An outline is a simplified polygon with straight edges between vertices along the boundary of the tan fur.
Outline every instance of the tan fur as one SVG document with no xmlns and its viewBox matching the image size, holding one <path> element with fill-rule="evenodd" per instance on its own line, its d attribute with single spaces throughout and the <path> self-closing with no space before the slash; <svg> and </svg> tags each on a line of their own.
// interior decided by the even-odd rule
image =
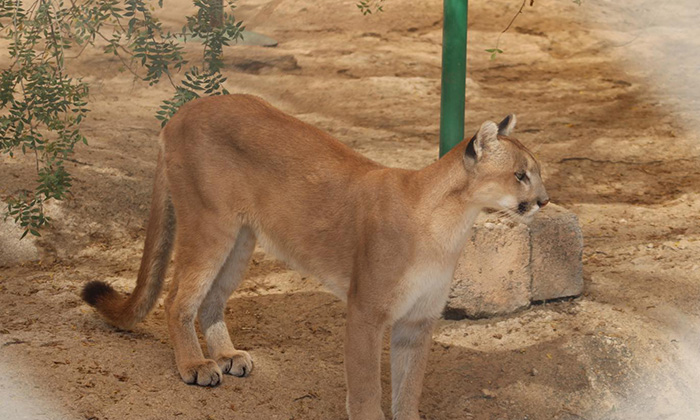
<svg viewBox="0 0 700 420">
<path fill-rule="evenodd" d="M 500 125 L 485 122 L 470 144 L 465 140 L 434 164 L 417 171 L 387 168 L 362 156 L 321 131 L 279 111 L 258 98 L 241 94 L 196 100 L 184 106 L 164 128 L 146 244 L 136 289 L 128 300 L 101 282 L 87 287 L 83 296 L 115 325 L 125 328 L 144 317 L 160 290 L 169 250 L 170 206 L 176 219 L 174 277 L 166 303 L 168 324 L 179 372 L 185 382 L 217 386 L 223 373 L 245 376 L 253 369 L 250 355 L 233 347 L 223 317 L 225 302 L 242 278 L 257 238 L 265 249 L 304 272 L 315 275 L 348 305 L 345 347 L 348 413 L 352 420 L 384 419 L 380 404 L 380 355 L 384 328 L 392 327 L 392 408 L 394 419 L 418 420 L 418 404 L 433 326 L 443 308 L 456 264 L 474 219 L 486 207 L 526 220 L 548 201 L 534 157 L 517 141 L 506 137 L 515 124 L 514 116 Z M 210 355 L 205 358 L 199 345 L 194 324 L 197 313 Z M 515 172 L 528 171 L 528 182 L 516 180 Z"/>
</svg>

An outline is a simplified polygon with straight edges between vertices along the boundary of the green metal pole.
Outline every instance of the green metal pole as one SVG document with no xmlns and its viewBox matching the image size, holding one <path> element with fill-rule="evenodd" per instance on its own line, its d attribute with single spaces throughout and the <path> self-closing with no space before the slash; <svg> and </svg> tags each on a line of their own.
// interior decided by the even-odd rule
<svg viewBox="0 0 700 420">
<path fill-rule="evenodd" d="M 442 156 L 464 139 L 465 99 L 466 63 L 467 39 L 467 18 L 468 0 L 444 0 L 443 46 L 442 53 L 441 109 L 440 120 L 440 140 L 439 155 Z"/>
</svg>

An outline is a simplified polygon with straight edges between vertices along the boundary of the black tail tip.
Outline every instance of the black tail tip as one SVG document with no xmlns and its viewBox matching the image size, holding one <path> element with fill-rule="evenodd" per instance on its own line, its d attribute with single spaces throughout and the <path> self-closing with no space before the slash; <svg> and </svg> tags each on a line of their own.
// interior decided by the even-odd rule
<svg viewBox="0 0 700 420">
<path fill-rule="evenodd" d="M 92 281 L 87 283 L 83 289 L 81 295 L 82 299 L 91 306 L 95 307 L 100 299 L 114 293 L 114 289 L 109 285 L 101 281 Z"/>
</svg>

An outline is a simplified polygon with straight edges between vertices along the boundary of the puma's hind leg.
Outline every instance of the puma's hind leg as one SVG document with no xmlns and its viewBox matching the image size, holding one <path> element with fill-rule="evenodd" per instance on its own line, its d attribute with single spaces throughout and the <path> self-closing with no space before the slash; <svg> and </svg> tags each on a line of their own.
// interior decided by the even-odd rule
<svg viewBox="0 0 700 420">
<path fill-rule="evenodd" d="M 253 365 L 250 355 L 244 351 L 236 350 L 231 340 L 224 318 L 224 312 L 227 300 L 243 279 L 249 260 L 254 250 L 256 239 L 250 227 L 245 226 L 240 229 L 234 246 L 215 280 L 199 310 L 199 323 L 206 340 L 209 356 L 216 361 L 223 373 L 241 377 L 246 376 L 251 372 Z"/>
<path fill-rule="evenodd" d="M 184 382 L 204 386 L 216 386 L 221 382 L 222 372 L 216 361 L 204 357 L 195 329 L 194 321 L 200 307 L 204 301 L 233 248 L 240 226 L 226 226 L 222 223 L 215 226 L 201 222 L 197 215 L 178 214 L 178 226 L 174 243 L 175 253 L 173 285 L 166 301 L 166 309 L 169 333 L 174 347 L 176 363 L 180 375 Z"/>
</svg>

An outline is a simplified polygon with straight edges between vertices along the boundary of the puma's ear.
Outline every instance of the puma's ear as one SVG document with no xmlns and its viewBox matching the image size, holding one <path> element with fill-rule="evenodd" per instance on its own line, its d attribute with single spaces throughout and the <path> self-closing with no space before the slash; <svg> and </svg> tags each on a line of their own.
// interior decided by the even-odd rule
<svg viewBox="0 0 700 420">
<path fill-rule="evenodd" d="M 515 127 L 516 123 L 516 117 L 514 114 L 510 114 L 501 121 L 498 126 L 498 135 L 509 136 L 512 132 Z"/>
<path fill-rule="evenodd" d="M 498 137 L 498 127 L 493 121 L 487 121 L 482 124 L 473 141 L 474 152 L 477 160 L 481 159 L 484 153 L 496 150 L 499 145 L 497 135 Z"/>
<path fill-rule="evenodd" d="M 475 149 L 476 133 L 470 140 L 467 144 L 467 146 L 465 152 L 465 159 L 472 163 L 476 162 L 477 158 Z"/>
</svg>

